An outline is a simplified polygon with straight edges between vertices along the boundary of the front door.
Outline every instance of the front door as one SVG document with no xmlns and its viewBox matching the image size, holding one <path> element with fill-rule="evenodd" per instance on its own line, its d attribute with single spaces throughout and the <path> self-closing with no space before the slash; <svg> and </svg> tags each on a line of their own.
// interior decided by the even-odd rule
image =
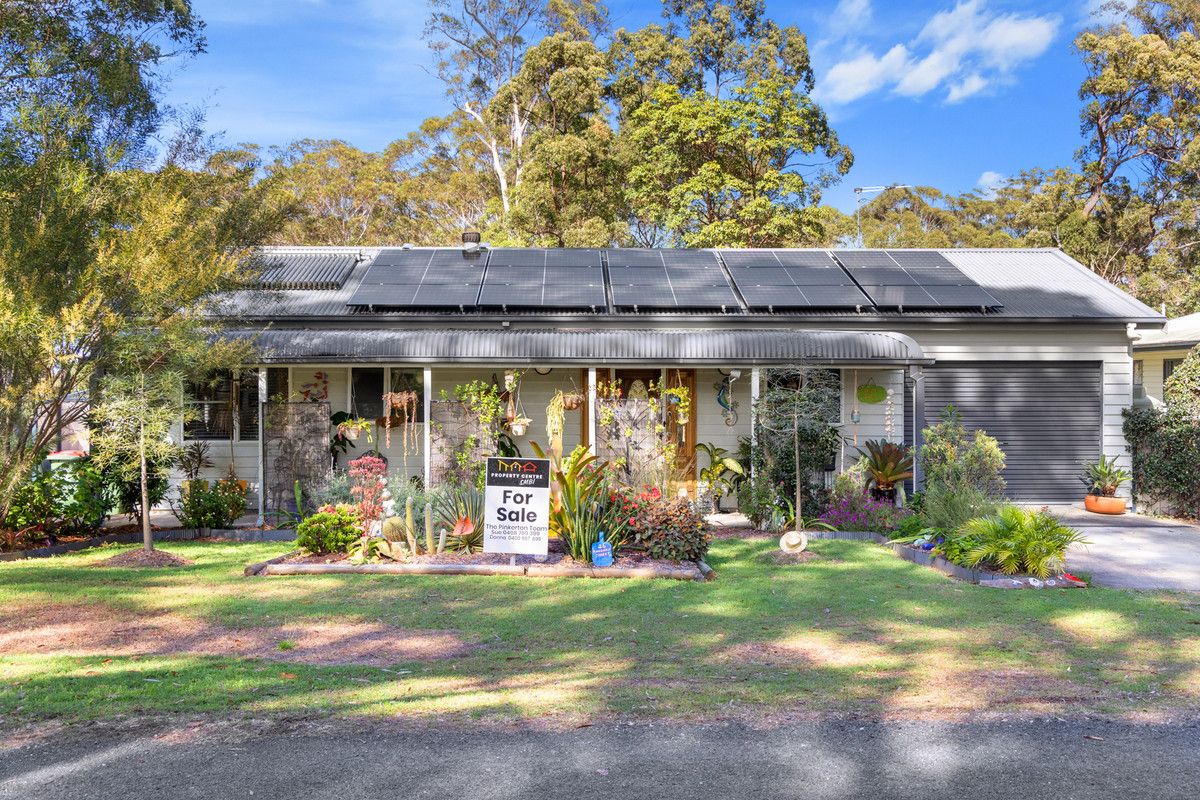
<svg viewBox="0 0 1200 800">
<path fill-rule="evenodd" d="M 661 388 L 686 388 L 691 405 L 691 411 L 681 423 L 672 403 L 668 402 L 664 415 L 668 438 L 676 446 L 675 480 L 670 488 L 674 494 L 683 488 L 689 496 L 695 496 L 696 459 L 695 455 L 696 423 L 695 370 L 670 368 L 666 370 L 652 369 L 615 369 L 612 374 L 612 380 L 620 386 L 623 396 L 627 397 L 641 395 L 661 397 Z"/>
</svg>

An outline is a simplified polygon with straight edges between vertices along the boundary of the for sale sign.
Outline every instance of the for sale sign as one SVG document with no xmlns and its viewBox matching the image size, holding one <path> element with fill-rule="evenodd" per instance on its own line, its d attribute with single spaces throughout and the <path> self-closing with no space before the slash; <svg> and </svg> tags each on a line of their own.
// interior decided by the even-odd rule
<svg viewBox="0 0 1200 800">
<path fill-rule="evenodd" d="M 549 531 L 550 461 L 545 459 L 505 458 L 487 458 L 485 508 L 484 553 L 546 555 Z"/>
</svg>

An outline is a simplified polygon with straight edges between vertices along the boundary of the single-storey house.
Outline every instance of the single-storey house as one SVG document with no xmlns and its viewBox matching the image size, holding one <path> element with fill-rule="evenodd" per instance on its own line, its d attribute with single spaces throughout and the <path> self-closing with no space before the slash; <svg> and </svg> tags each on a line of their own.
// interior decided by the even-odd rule
<svg viewBox="0 0 1200 800">
<path fill-rule="evenodd" d="M 1134 355 L 1133 373 L 1135 402 L 1144 401 L 1156 406 L 1164 401 L 1163 389 L 1166 380 L 1191 350 L 1200 344 L 1200 313 L 1169 319 L 1161 329 L 1142 332 L 1133 343 Z"/>
<path fill-rule="evenodd" d="M 264 250 L 258 286 L 223 297 L 216 310 L 231 335 L 252 338 L 259 356 L 238 375 L 192 398 L 200 413 L 178 431 L 182 441 L 208 440 L 216 477 L 232 464 L 268 511 L 273 501 L 271 473 L 281 456 L 271 451 L 267 400 L 327 400 L 328 410 L 366 419 L 383 418 L 385 392 L 414 392 L 419 397 L 415 438 L 376 431 L 375 445 L 395 468 L 429 481 L 435 479 L 428 410 L 441 394 L 474 379 L 500 382 L 507 369 L 523 369 L 519 410 L 533 421 L 517 445 L 544 440 L 544 409 L 557 388 L 587 398 L 565 421 L 564 445 L 593 445 L 597 386 L 612 381 L 686 386 L 693 396 L 693 412 L 677 433 L 681 463 L 695 471 L 696 443 L 712 443 L 733 451 L 748 437 L 766 370 L 786 364 L 834 369 L 842 382 L 840 468 L 866 440 L 883 438 L 919 445 L 920 431 L 953 403 L 969 426 L 996 435 L 1006 452 L 1008 494 L 1023 501 L 1071 501 L 1079 499 L 1081 466 L 1105 454 L 1127 462 L 1121 412 L 1133 402 L 1133 343 L 1138 331 L 1162 328 L 1164 317 L 1055 249 L 868 250 L 778 249 L 655 250 L 647 249 L 518 249 L 465 244 L 460 248 L 277 247 Z"/>
</svg>

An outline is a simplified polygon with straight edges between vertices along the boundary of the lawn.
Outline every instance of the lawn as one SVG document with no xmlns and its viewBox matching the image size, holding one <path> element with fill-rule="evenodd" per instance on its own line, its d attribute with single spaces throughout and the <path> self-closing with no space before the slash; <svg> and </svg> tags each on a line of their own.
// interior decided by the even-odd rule
<svg viewBox="0 0 1200 800">
<path fill-rule="evenodd" d="M 980 712 L 1160 714 L 1200 706 L 1200 596 L 1103 590 L 1004 591 L 959 584 L 868 543 L 817 541 L 809 562 L 777 564 L 770 540 L 730 539 L 715 542 L 709 557 L 720 578 L 710 583 L 454 576 L 323 576 L 244 578 L 243 565 L 286 552 L 287 544 L 177 543 L 164 548 L 196 563 L 170 572 L 95 567 L 119 548 L 0 566 L 0 714 L 8 721 L 109 718 L 118 715 L 317 716 L 558 721 L 564 725 L 611 718 L 770 719 L 813 713 L 843 712 L 890 716 L 955 716 Z"/>
</svg>

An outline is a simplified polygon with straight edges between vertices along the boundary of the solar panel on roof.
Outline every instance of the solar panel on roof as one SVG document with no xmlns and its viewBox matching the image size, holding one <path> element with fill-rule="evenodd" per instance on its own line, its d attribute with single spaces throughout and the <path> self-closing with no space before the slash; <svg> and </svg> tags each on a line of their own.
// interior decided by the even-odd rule
<svg viewBox="0 0 1200 800">
<path fill-rule="evenodd" d="M 930 308 L 937 308 L 940 304 L 926 291 L 917 285 L 903 286 L 896 286 L 863 284 L 862 288 L 872 300 L 876 306 L 883 307 Z"/>
<path fill-rule="evenodd" d="M 548 307 L 575 308 L 594 308 L 603 309 L 606 305 L 606 299 L 604 286 L 601 282 L 594 284 L 549 284 L 544 287 L 543 304 Z"/>
<path fill-rule="evenodd" d="M 414 265 L 427 266 L 434 251 L 428 250 L 418 250 L 393 248 L 380 250 L 372 261 L 372 265 L 389 265 L 394 266 Z"/>
<path fill-rule="evenodd" d="M 877 306 L 917 309 L 940 308 L 998 308 L 1003 305 L 939 253 L 932 251 L 845 251 L 836 255 Z M 881 257 L 885 257 L 889 263 L 884 263 Z"/>
<path fill-rule="evenodd" d="M 810 286 L 853 286 L 854 282 L 843 270 L 836 266 L 828 267 L 799 267 L 794 265 L 786 268 L 786 272 L 796 284 L 803 287 Z M 762 270 L 756 270 L 751 274 L 756 274 Z"/>
<path fill-rule="evenodd" d="M 870 299 L 856 286 L 804 286 L 799 288 L 811 306 L 825 308 L 858 308 L 871 305 Z"/>
<path fill-rule="evenodd" d="M 436 307 L 444 307 L 475 306 L 479 292 L 479 285 L 465 284 L 448 285 L 444 284 L 422 284 L 418 289 L 412 302 L 413 306 Z"/>
<path fill-rule="evenodd" d="M 681 287 L 676 284 L 673 288 L 676 305 L 682 308 L 717 308 L 740 309 L 736 296 L 727 284 L 709 284 Z"/>
<path fill-rule="evenodd" d="M 811 305 L 803 293 L 797 288 L 793 286 L 746 286 L 741 288 L 741 293 L 747 304 L 751 309 L 794 308 L 808 307 Z"/>
<path fill-rule="evenodd" d="M 811 268 L 837 268 L 837 264 L 832 259 L 826 251 L 777 251 L 773 253 L 783 266 L 793 266 Z"/>
<path fill-rule="evenodd" d="M 620 306 L 628 308 L 636 307 L 653 308 L 675 308 L 677 305 L 674 294 L 668 286 L 626 285 L 613 283 L 612 288 L 614 304 Z"/>
<path fill-rule="evenodd" d="M 620 266 L 663 266 L 664 263 L 661 250 L 649 249 L 612 249 L 606 251 L 609 267 Z"/>
<path fill-rule="evenodd" d="M 729 268 L 745 268 L 749 269 L 766 268 L 777 268 L 782 266 L 775 253 L 769 250 L 759 251 L 724 251 L 718 251 L 722 260 Z"/>
<path fill-rule="evenodd" d="M 597 267 L 601 266 L 600 250 L 596 249 L 565 249 L 547 251 L 546 264 L 550 266 L 571 267 Z"/>
</svg>

